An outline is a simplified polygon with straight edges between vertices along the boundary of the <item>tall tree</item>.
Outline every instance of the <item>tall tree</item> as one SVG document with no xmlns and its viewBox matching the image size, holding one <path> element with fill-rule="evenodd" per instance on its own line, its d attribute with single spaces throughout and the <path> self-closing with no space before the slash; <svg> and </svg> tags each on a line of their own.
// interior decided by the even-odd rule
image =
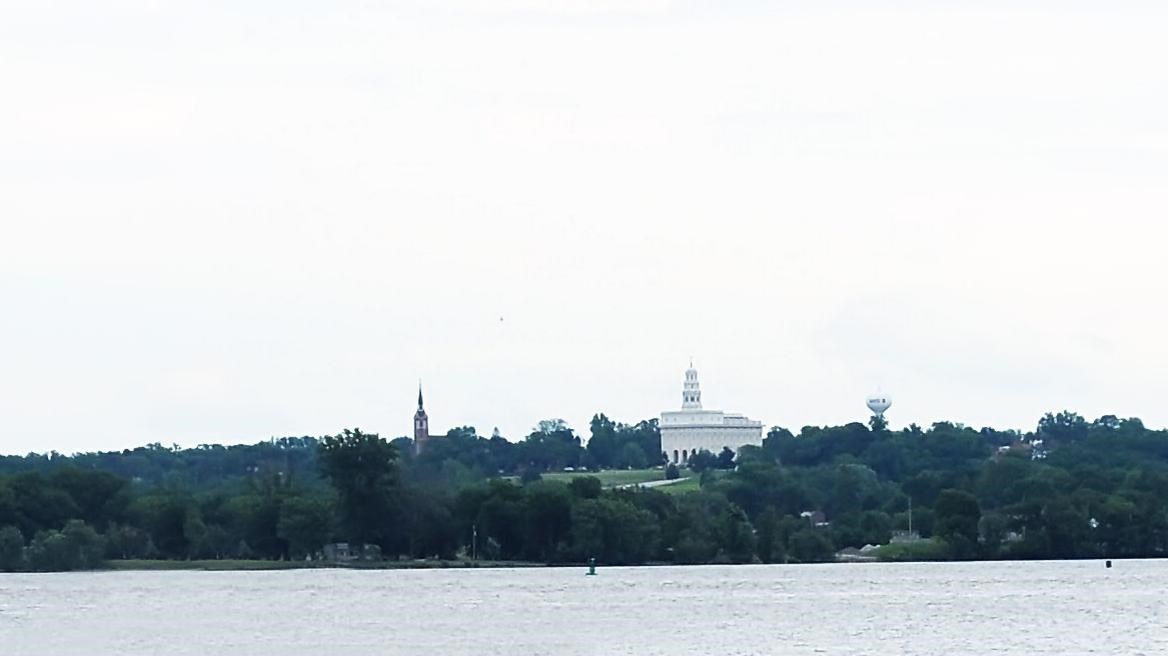
<svg viewBox="0 0 1168 656">
<path fill-rule="evenodd" d="M 332 507 L 322 499 L 305 497 L 292 497 L 284 500 L 280 506 L 276 529 L 278 536 L 288 544 L 290 555 L 294 558 L 302 558 L 319 550 L 329 541 L 332 529 Z"/>
<path fill-rule="evenodd" d="M 954 557 L 963 559 L 973 557 L 978 543 L 978 529 L 981 513 L 977 498 L 972 494 L 963 490 L 946 489 L 939 495 L 934 507 L 936 519 L 936 533 L 950 544 Z"/>
<path fill-rule="evenodd" d="M 739 507 L 730 504 L 718 519 L 718 534 L 719 542 L 722 548 L 720 553 L 728 561 L 734 563 L 748 563 L 754 559 L 757 540 L 754 529 L 746 515 Z"/>
<path fill-rule="evenodd" d="M 617 451 L 616 424 L 602 413 L 593 416 L 590 424 L 591 434 L 586 447 L 596 465 L 603 468 L 612 467 L 616 457 Z"/>
<path fill-rule="evenodd" d="M 0 530 L 0 571 L 16 571 L 22 568 L 23 562 L 24 538 L 20 531 L 14 526 L 2 526 Z"/>
<path fill-rule="evenodd" d="M 394 546 L 394 541 L 400 537 L 395 529 L 400 480 L 397 465 L 398 454 L 396 448 L 377 435 L 364 433 L 359 429 L 346 429 L 340 434 L 321 439 L 319 458 L 321 469 L 337 492 L 342 528 L 350 539 L 359 543 L 379 544 L 387 554 Z"/>
<path fill-rule="evenodd" d="M 735 465 L 735 452 L 728 447 L 723 447 L 723 448 L 717 457 L 717 467 L 720 469 L 733 469 Z"/>
<path fill-rule="evenodd" d="M 1038 422 L 1038 436 L 1045 440 L 1060 442 L 1074 442 L 1086 438 L 1088 434 L 1088 425 L 1084 417 L 1072 412 L 1064 411 L 1057 414 L 1048 413 Z"/>
</svg>

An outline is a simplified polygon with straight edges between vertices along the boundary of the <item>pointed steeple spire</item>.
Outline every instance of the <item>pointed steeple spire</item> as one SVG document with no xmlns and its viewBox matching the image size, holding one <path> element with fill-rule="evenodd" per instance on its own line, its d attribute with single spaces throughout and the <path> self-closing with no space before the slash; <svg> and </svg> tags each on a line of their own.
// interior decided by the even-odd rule
<svg viewBox="0 0 1168 656">
<path fill-rule="evenodd" d="M 420 454 L 429 438 L 428 416 L 423 407 L 423 397 L 422 392 L 421 383 L 419 380 L 418 399 L 418 408 L 414 416 L 414 432 L 415 452 Z"/>
</svg>

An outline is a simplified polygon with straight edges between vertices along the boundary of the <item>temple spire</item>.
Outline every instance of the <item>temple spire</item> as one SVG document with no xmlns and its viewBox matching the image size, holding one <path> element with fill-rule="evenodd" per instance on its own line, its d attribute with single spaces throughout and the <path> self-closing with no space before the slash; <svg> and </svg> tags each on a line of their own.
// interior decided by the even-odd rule
<svg viewBox="0 0 1168 656">
<path fill-rule="evenodd" d="M 418 391 L 418 409 L 421 410 L 423 409 L 423 398 L 421 382 L 419 380 Z"/>
<path fill-rule="evenodd" d="M 699 410 L 702 408 L 700 386 L 698 380 L 697 371 L 693 366 L 691 358 L 690 368 L 685 372 L 685 380 L 683 388 L 683 410 Z"/>
</svg>

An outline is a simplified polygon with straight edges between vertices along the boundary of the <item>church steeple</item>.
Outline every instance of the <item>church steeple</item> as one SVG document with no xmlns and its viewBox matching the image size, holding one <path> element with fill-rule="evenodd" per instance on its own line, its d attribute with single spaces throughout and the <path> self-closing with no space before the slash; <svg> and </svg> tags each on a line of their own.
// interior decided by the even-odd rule
<svg viewBox="0 0 1168 656">
<path fill-rule="evenodd" d="M 685 374 L 685 380 L 683 388 L 683 410 L 701 410 L 701 393 L 697 375 L 697 371 L 693 366 L 692 359 L 690 365 Z"/>
<path fill-rule="evenodd" d="M 423 407 L 423 398 L 421 385 L 419 382 L 418 399 L 418 408 L 414 416 L 414 444 L 416 453 L 420 453 L 429 439 L 428 422 L 428 416 Z"/>
</svg>

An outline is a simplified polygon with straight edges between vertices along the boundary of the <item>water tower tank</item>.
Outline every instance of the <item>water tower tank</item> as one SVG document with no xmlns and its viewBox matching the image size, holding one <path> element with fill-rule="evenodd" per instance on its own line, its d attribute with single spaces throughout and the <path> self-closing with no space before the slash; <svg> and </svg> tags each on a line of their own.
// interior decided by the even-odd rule
<svg viewBox="0 0 1168 656">
<path fill-rule="evenodd" d="M 891 407 L 891 398 L 887 395 L 882 393 L 878 393 L 868 397 L 866 403 L 868 408 L 877 416 L 882 416 Z"/>
</svg>

